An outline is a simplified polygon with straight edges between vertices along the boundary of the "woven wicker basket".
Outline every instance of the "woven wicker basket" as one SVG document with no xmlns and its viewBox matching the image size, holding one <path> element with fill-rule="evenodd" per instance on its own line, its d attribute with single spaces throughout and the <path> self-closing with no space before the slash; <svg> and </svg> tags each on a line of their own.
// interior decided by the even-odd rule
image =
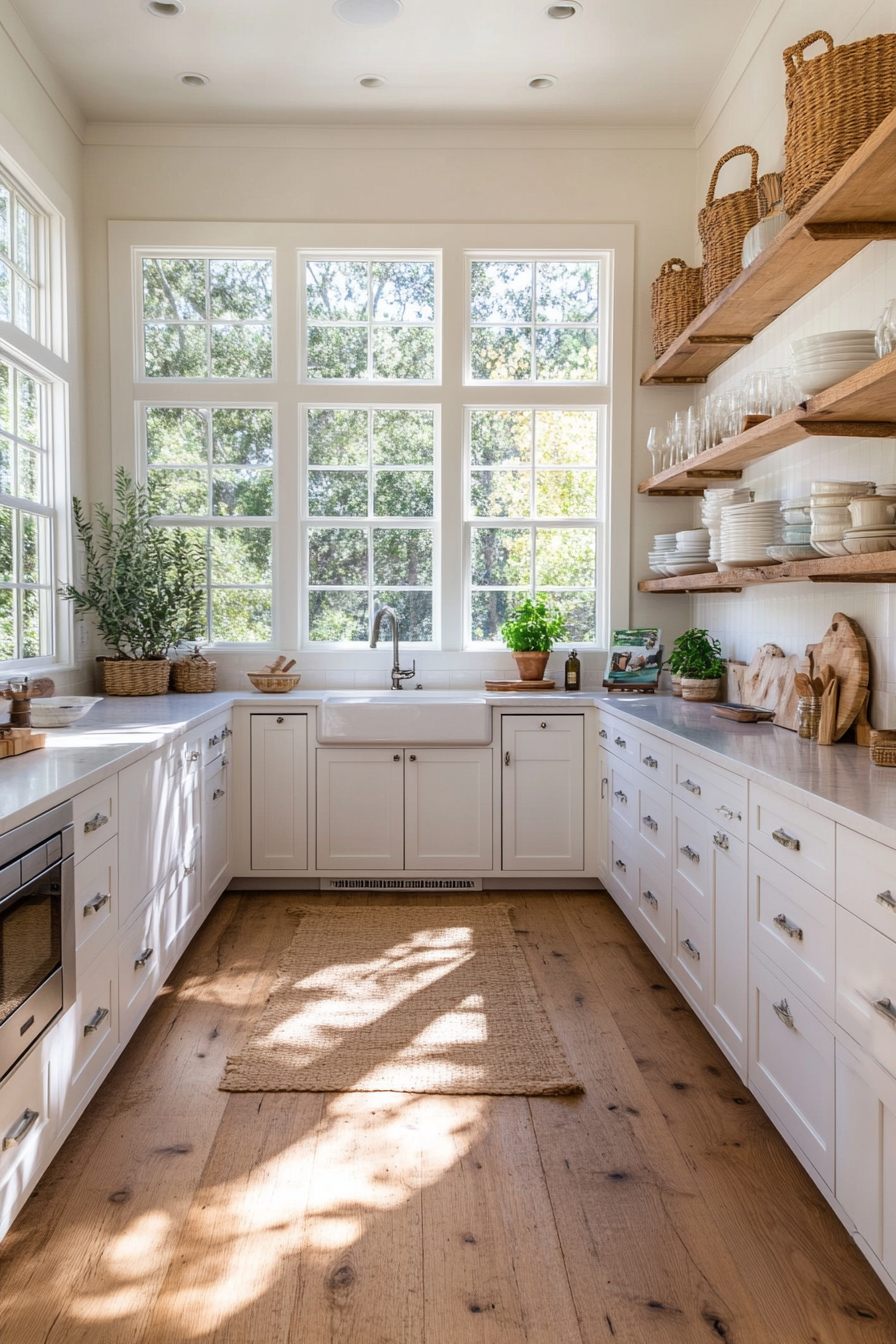
<svg viewBox="0 0 896 1344">
<path fill-rule="evenodd" d="M 829 33 L 819 29 L 785 50 L 787 126 L 785 141 L 784 205 L 792 218 L 855 152 L 896 105 L 896 34 L 882 34 L 836 48 Z M 817 41 L 825 41 L 827 51 L 807 61 L 804 56 L 805 49 Z"/>
<path fill-rule="evenodd" d="M 702 267 L 690 267 L 681 258 L 673 258 L 663 263 L 659 277 L 653 282 L 651 300 L 654 354 L 658 359 L 699 313 L 703 305 Z"/>
<path fill-rule="evenodd" d="M 721 678 L 705 679 L 695 679 L 682 677 L 681 684 L 681 694 L 683 699 L 690 701 L 710 702 L 718 699 L 721 686 Z"/>
<path fill-rule="evenodd" d="M 101 659 L 105 694 L 120 696 L 139 696 L 164 694 L 168 688 L 171 663 L 166 659 L 133 660 L 129 659 Z"/>
<path fill-rule="evenodd" d="M 896 766 L 896 730 L 871 730 L 870 735 L 871 744 L 870 748 L 871 760 L 875 765 L 892 767 Z"/>
<path fill-rule="evenodd" d="M 174 692 L 197 693 L 211 692 L 216 689 L 216 662 L 210 662 L 202 655 L 193 655 L 171 663 L 171 684 Z"/>
<path fill-rule="evenodd" d="M 742 270 L 743 241 L 747 233 L 759 221 L 758 174 L 759 153 L 750 146 L 742 145 L 732 149 L 720 158 L 712 174 L 705 205 L 698 214 L 698 228 L 703 247 L 703 302 L 709 304 Z M 752 159 L 750 186 L 715 200 L 714 195 L 720 170 L 728 161 L 742 154 L 749 154 Z"/>
</svg>

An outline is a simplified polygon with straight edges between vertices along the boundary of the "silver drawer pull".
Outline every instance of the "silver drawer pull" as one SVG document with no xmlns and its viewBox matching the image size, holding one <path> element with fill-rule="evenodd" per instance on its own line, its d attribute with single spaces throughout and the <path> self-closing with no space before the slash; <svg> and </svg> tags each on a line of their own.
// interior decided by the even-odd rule
<svg viewBox="0 0 896 1344">
<path fill-rule="evenodd" d="M 219 788 L 214 790 L 212 797 L 213 802 L 214 801 L 224 796 L 225 796 L 226 790 Z"/>
<path fill-rule="evenodd" d="M 186 759 L 188 763 L 192 763 L 198 761 L 201 756 L 201 752 L 198 750 L 192 750 L 188 755 Z"/>
<path fill-rule="evenodd" d="M 801 847 L 799 839 L 791 836 L 782 829 L 779 829 L 772 832 L 772 838 L 778 843 L 784 847 L 794 851 L 799 851 Z"/>
<path fill-rule="evenodd" d="M 699 949 L 693 944 L 689 938 L 681 939 L 681 946 L 686 953 L 692 958 L 699 961 L 701 956 Z"/>
<path fill-rule="evenodd" d="M 602 800 L 606 797 L 604 790 L 605 786 L 608 786 L 609 781 L 607 777 L 603 777 L 601 780 L 601 792 L 600 796 Z"/>
<path fill-rule="evenodd" d="M 680 846 L 680 852 L 693 862 L 698 863 L 700 862 L 700 857 L 699 853 L 695 851 L 688 845 Z"/>
<path fill-rule="evenodd" d="M 504 763 L 506 767 L 510 766 L 511 759 L 509 751 L 505 751 L 504 756 Z M 397 755 L 392 759 L 397 760 L 401 759 Z"/>
<path fill-rule="evenodd" d="M 658 900 L 654 894 L 650 890 L 645 890 L 643 894 L 644 898 L 655 910 L 658 909 Z"/>
<path fill-rule="evenodd" d="M 190 865 L 185 865 L 183 870 L 183 874 L 184 878 L 191 876 L 195 872 L 196 868 L 196 864 L 195 862 Z"/>
<path fill-rule="evenodd" d="M 615 860 L 615 866 L 623 872 L 627 871 L 626 864 L 620 859 Z"/>
<path fill-rule="evenodd" d="M 99 911 L 110 899 L 110 893 L 97 893 L 92 899 L 84 904 L 83 911 L 84 916 L 89 916 Z"/>
<path fill-rule="evenodd" d="M 892 1022 L 896 1023 L 896 1007 L 889 998 L 883 998 L 874 1002 L 874 1007 L 884 1016 Z"/>
<path fill-rule="evenodd" d="M 890 891 L 888 890 L 876 894 L 876 901 L 890 910 L 896 910 L 896 899 Z"/>
<path fill-rule="evenodd" d="M 682 787 L 694 794 L 700 796 L 702 791 L 700 786 L 689 779 L 687 779 L 682 782 Z"/>
<path fill-rule="evenodd" d="M 617 736 L 614 740 L 615 744 L 622 749 L 626 749 L 626 740 L 622 738 Z"/>
<path fill-rule="evenodd" d="M 619 800 L 624 804 L 627 804 L 628 799 L 626 794 L 622 790 L 618 790 L 614 792 L 614 797 Z"/>
<path fill-rule="evenodd" d="M 39 1112 L 26 1108 L 22 1117 L 16 1126 L 3 1138 L 2 1147 L 4 1151 L 21 1143 L 36 1123 L 39 1117 Z"/>
<path fill-rule="evenodd" d="M 773 1008 L 779 1019 L 790 1029 L 795 1029 L 795 1022 L 787 1001 L 785 997 L 780 1003 L 773 1003 Z"/>
<path fill-rule="evenodd" d="M 154 951 L 154 947 L 146 947 L 136 956 L 134 963 L 134 968 L 137 969 L 145 966 L 149 960 L 153 955 Z"/>
<path fill-rule="evenodd" d="M 221 734 L 222 740 L 226 739 L 232 736 L 233 732 L 231 728 L 226 726 L 222 729 Z"/>
<path fill-rule="evenodd" d="M 604 740 L 608 739 L 608 734 L 606 729 L 601 728 L 599 731 L 599 737 Z"/>
<path fill-rule="evenodd" d="M 655 833 L 658 829 L 658 822 L 649 815 L 646 816 L 642 817 L 642 824 Z"/>
<path fill-rule="evenodd" d="M 88 1023 L 85 1024 L 83 1031 L 85 1037 L 97 1030 L 104 1020 L 109 1014 L 109 1009 L 100 1006 L 96 1011 Z"/>
<path fill-rule="evenodd" d="M 221 738 L 216 734 L 208 739 L 208 747 L 211 748 L 219 744 Z"/>
<path fill-rule="evenodd" d="M 658 768 L 658 760 L 650 755 L 643 758 L 642 763 L 649 768 Z"/>
<path fill-rule="evenodd" d="M 95 815 L 83 824 L 83 833 L 88 834 L 93 833 L 109 822 L 109 817 L 97 811 Z"/>
<path fill-rule="evenodd" d="M 804 936 L 803 929 L 791 921 L 783 913 L 773 917 L 773 923 L 777 926 L 790 937 L 802 942 Z"/>
<path fill-rule="evenodd" d="M 713 842 L 716 846 L 718 848 L 725 851 L 729 851 L 729 839 L 727 835 L 720 831 L 713 834 Z"/>
<path fill-rule="evenodd" d="M 228 766 L 230 764 L 230 760 L 228 756 L 224 754 L 221 759 L 221 766 L 224 767 Z"/>
<path fill-rule="evenodd" d="M 719 813 L 727 820 L 730 821 L 736 819 L 739 821 L 742 820 L 742 814 L 733 810 L 725 805 L 719 805 L 714 809 Z"/>
</svg>

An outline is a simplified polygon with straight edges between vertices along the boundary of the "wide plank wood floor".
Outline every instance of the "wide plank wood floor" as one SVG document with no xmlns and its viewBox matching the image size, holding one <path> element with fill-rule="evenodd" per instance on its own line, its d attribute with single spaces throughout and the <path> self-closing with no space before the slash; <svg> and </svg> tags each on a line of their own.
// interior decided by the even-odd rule
<svg viewBox="0 0 896 1344">
<path fill-rule="evenodd" d="M 223 897 L 0 1248 L 0 1342 L 8 1344 L 580 1344 L 894 1344 L 896 1307 L 752 1097 L 608 897 L 600 893 L 499 893 L 515 905 L 515 926 L 552 1022 L 586 1090 L 576 1098 L 441 1097 L 394 1094 L 226 1094 L 217 1089 L 226 1055 L 238 1052 L 267 996 L 279 956 L 295 925 L 289 894 Z M 333 896 L 333 903 L 474 904 L 490 895 L 462 897 Z"/>
</svg>

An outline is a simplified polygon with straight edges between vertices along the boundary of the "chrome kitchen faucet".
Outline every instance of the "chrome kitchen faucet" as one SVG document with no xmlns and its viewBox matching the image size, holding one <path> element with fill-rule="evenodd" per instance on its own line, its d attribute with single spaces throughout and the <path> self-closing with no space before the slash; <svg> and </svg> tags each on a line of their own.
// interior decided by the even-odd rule
<svg viewBox="0 0 896 1344">
<path fill-rule="evenodd" d="M 382 619 L 385 614 L 391 619 L 392 640 L 393 646 L 392 690 L 403 690 L 402 680 L 412 678 L 416 672 L 415 659 L 410 670 L 402 670 L 400 666 L 399 641 L 399 626 L 397 614 L 390 605 L 382 605 L 375 611 L 369 647 L 376 648 Z"/>
</svg>

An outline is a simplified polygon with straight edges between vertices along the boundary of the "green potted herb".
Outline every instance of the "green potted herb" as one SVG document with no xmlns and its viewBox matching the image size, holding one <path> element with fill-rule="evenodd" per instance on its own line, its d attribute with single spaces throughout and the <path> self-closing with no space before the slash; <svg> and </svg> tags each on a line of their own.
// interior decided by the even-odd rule
<svg viewBox="0 0 896 1344">
<path fill-rule="evenodd" d="M 726 671 L 726 664 L 721 655 L 721 648 L 718 641 L 710 637 L 706 630 L 694 628 L 685 632 L 676 639 L 667 663 L 672 673 L 674 694 L 676 676 L 680 681 L 680 693 L 683 699 L 701 701 L 712 701 L 718 697 L 722 679 Z"/>
<path fill-rule="evenodd" d="M 566 630 L 562 615 L 555 606 L 550 606 L 543 595 L 536 595 L 535 600 L 525 597 L 501 627 L 501 634 L 517 665 L 520 679 L 526 681 L 539 681 L 543 679 L 553 643 L 565 636 Z"/>
<path fill-rule="evenodd" d="M 79 499 L 72 500 L 75 531 L 83 553 L 83 578 L 80 586 L 68 583 L 60 591 L 80 615 L 93 615 L 100 636 L 113 655 L 100 660 L 107 694 L 125 695 L 161 694 L 167 690 L 170 671 L 168 650 L 182 642 L 199 639 L 205 627 L 205 552 L 202 534 L 191 530 L 154 526 L 150 487 L 133 481 L 121 467 L 115 477 L 115 501 L 112 511 L 98 503 L 89 517 Z"/>
</svg>

